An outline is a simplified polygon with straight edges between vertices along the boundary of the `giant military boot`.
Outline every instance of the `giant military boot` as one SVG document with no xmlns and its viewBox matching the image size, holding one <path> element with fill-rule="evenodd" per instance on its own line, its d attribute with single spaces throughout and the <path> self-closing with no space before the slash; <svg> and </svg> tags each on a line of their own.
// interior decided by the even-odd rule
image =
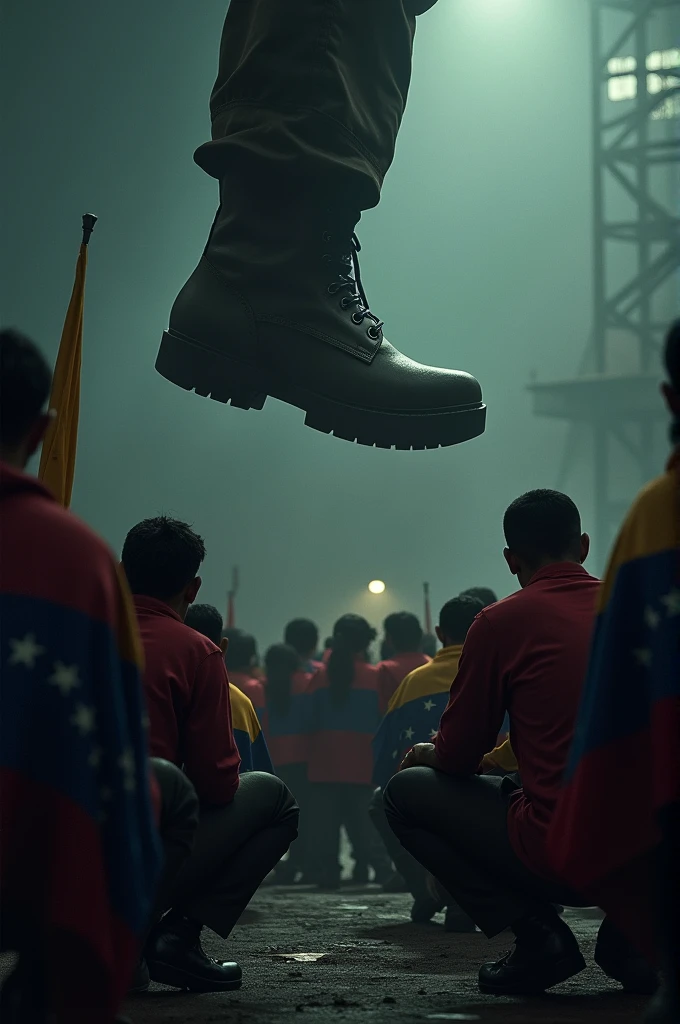
<svg viewBox="0 0 680 1024">
<path fill-rule="evenodd" d="M 220 206 L 202 259 L 175 302 L 155 365 L 161 374 L 182 387 L 239 407 L 261 409 L 268 394 L 306 411 L 306 424 L 349 440 L 382 447 L 427 448 L 457 444 L 484 432 L 485 410 L 478 382 L 467 373 L 422 365 L 401 354 L 385 339 L 382 320 L 371 310 L 360 277 L 355 229 L 362 211 L 377 204 L 384 175 L 390 165 L 408 91 L 416 16 L 433 5 L 431 0 L 232 0 L 225 23 L 217 82 L 211 99 L 212 141 L 198 149 L 196 161 L 220 182 Z"/>
</svg>

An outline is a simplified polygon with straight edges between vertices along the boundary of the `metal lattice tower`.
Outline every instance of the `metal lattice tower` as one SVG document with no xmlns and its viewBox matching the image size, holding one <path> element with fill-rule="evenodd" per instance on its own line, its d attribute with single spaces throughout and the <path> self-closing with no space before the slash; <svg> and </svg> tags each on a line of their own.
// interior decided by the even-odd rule
<svg viewBox="0 0 680 1024">
<path fill-rule="evenodd" d="M 572 380 L 531 384 L 536 415 L 566 419 L 571 425 L 558 486 L 563 487 L 588 436 L 594 479 L 596 559 L 601 567 L 631 495 L 615 497 L 613 478 L 622 461 L 633 459 L 642 485 L 660 470 L 660 425 L 664 417 L 658 391 L 663 334 L 678 309 L 680 253 L 680 181 L 680 5 L 674 0 L 590 0 L 592 55 L 593 238 L 593 331 L 577 376 Z"/>
</svg>

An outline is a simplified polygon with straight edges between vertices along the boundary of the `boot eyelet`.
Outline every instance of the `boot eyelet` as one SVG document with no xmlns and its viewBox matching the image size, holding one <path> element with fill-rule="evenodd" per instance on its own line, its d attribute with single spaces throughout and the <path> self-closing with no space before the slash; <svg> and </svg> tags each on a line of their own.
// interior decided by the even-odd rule
<svg viewBox="0 0 680 1024">
<path fill-rule="evenodd" d="M 352 300 L 348 300 L 347 296 L 343 296 L 343 297 L 340 301 L 339 305 L 342 310 L 347 310 Z"/>
<path fill-rule="evenodd" d="M 380 339 L 380 333 L 373 325 L 367 329 L 367 335 L 371 340 L 376 341 Z"/>
<path fill-rule="evenodd" d="M 335 282 L 333 282 L 328 286 L 327 290 L 329 294 L 333 295 L 337 294 L 339 289 L 339 285 Z"/>
<path fill-rule="evenodd" d="M 353 323 L 358 326 L 362 324 L 364 320 L 364 315 L 359 312 L 355 312 L 351 318 Z"/>
</svg>

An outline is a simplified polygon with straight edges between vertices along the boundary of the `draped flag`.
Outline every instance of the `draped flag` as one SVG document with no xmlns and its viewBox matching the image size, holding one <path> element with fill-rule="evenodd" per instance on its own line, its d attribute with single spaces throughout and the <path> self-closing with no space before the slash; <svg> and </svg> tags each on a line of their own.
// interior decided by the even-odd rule
<svg viewBox="0 0 680 1024">
<path fill-rule="evenodd" d="M 680 800 L 680 522 L 680 449 L 676 449 L 666 473 L 642 490 L 626 518 L 613 551 L 601 594 L 590 663 L 562 793 L 550 832 L 549 849 L 555 870 L 564 880 L 608 909 L 603 889 L 611 890 L 611 880 L 623 879 L 627 871 L 659 843 L 657 811 Z"/>
<path fill-rule="evenodd" d="M 74 285 L 62 332 L 55 369 L 49 406 L 56 414 L 47 431 L 43 444 L 38 476 L 65 508 L 70 505 L 75 469 L 79 413 L 84 304 L 88 243 L 97 218 L 91 214 L 85 214 L 82 219 L 83 234 L 76 269 Z"/>
<path fill-rule="evenodd" d="M 241 758 L 240 773 L 251 771 L 260 771 L 273 774 L 274 770 L 264 734 L 262 730 L 252 701 L 234 685 L 229 684 L 232 718 L 232 727 L 235 741 Z"/>
<path fill-rule="evenodd" d="M 383 789 L 396 771 L 404 755 L 415 743 L 432 741 L 438 730 L 440 718 L 448 703 L 451 686 L 457 674 L 462 645 L 453 645 L 439 651 L 433 661 L 416 669 L 407 675 L 391 698 L 388 708 L 373 741 L 374 772 L 373 783 Z"/>
</svg>

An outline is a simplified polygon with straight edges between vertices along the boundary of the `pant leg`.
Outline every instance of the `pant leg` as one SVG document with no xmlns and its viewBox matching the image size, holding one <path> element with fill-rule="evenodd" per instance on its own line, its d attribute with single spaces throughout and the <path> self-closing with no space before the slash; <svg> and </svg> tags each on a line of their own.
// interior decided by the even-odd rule
<svg viewBox="0 0 680 1024">
<path fill-rule="evenodd" d="M 390 827 L 386 815 L 382 789 L 375 789 L 369 808 L 369 816 L 396 869 L 405 881 L 411 894 L 414 899 L 426 899 L 429 895 L 425 869 L 401 844 Z"/>
<path fill-rule="evenodd" d="M 161 817 L 159 829 L 164 848 L 165 862 L 149 924 L 153 925 L 171 905 L 175 886 L 180 872 L 190 855 L 199 821 L 199 802 L 192 784 L 184 773 L 172 763 L 159 758 L 151 758 L 150 762 L 161 794 Z"/>
<path fill-rule="evenodd" d="M 340 832 L 342 818 L 340 785 L 333 783 L 310 783 L 309 790 L 310 813 L 312 821 L 308 859 L 308 872 L 310 881 L 334 884 L 339 882 L 341 871 L 339 860 Z"/>
<path fill-rule="evenodd" d="M 226 938 L 266 875 L 274 868 L 296 837 L 299 811 L 294 799 L 282 781 L 275 776 L 259 772 L 249 772 L 241 777 L 239 787 L 231 804 L 217 808 L 201 808 L 193 851 L 176 882 L 173 907 L 182 913 L 201 922 Z"/>
<path fill-rule="evenodd" d="M 664 809 L 660 816 L 662 839 L 659 861 L 660 931 L 660 950 L 664 984 L 667 988 L 669 1005 L 673 1006 L 677 1013 L 680 1008 L 680 926 L 678 918 L 678 909 L 680 905 L 680 804 L 676 803 Z"/>
<path fill-rule="evenodd" d="M 342 788 L 342 823 L 345 828 L 351 846 L 356 868 L 362 869 L 367 872 L 369 864 L 372 864 L 373 831 L 369 816 L 369 805 L 371 797 L 371 787 L 367 785 L 345 784 Z"/>
<path fill-rule="evenodd" d="M 346 182 L 363 210 L 377 204 L 385 172 L 391 164 L 409 88 L 416 16 L 432 7 L 434 0 L 231 0 L 223 29 L 217 77 L 211 99 L 212 140 L 198 149 L 195 159 L 203 169 L 216 178 L 261 172 L 265 180 L 295 177 L 299 182 L 331 181 L 335 187 Z"/>
<path fill-rule="evenodd" d="M 429 768 L 417 767 L 400 772 L 387 785 L 384 796 L 387 819 L 400 842 L 428 871 L 432 873 L 487 936 L 491 938 L 513 923 L 529 915 L 546 913 L 549 903 L 556 902 L 578 905 L 578 898 L 565 898 L 565 892 L 552 887 L 531 873 L 515 854 L 509 839 L 507 827 L 507 798 L 501 788 L 503 779 L 484 776 L 456 778 Z"/>
</svg>

